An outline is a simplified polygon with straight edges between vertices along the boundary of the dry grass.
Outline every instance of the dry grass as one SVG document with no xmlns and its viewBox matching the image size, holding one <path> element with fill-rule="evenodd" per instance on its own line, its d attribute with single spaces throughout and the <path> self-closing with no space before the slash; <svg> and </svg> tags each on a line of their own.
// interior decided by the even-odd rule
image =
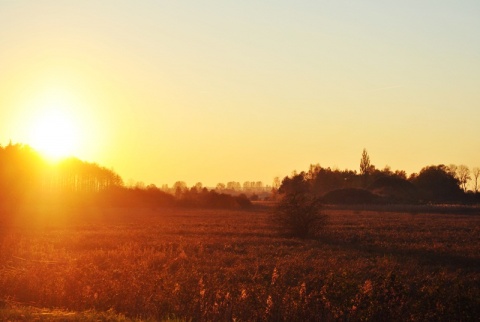
<svg viewBox="0 0 480 322">
<path fill-rule="evenodd" d="M 328 209 L 329 221 L 321 239 L 304 241 L 279 237 L 268 223 L 268 208 L 260 208 L 254 211 L 184 210 L 82 210 L 65 212 L 58 209 L 52 218 L 44 211 L 42 217 L 23 222 L 3 231 L 0 238 L 0 319 L 18 319 L 36 308 L 48 308 L 48 312 L 74 312 L 78 320 L 167 319 L 171 317 L 196 321 L 261 321 L 412 320 L 474 321 L 480 314 L 480 215 L 403 213 Z M 45 320 L 54 319 L 47 314 Z"/>
</svg>

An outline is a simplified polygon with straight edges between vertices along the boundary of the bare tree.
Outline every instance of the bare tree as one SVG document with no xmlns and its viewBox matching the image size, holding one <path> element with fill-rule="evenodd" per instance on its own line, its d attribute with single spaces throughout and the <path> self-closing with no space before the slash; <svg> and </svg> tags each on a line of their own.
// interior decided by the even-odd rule
<svg viewBox="0 0 480 322">
<path fill-rule="evenodd" d="M 467 190 L 466 186 L 469 179 L 470 180 L 471 179 L 470 174 L 470 169 L 465 165 L 459 165 L 456 170 L 456 176 L 459 181 L 460 184 L 462 189 L 465 191 Z"/>
<path fill-rule="evenodd" d="M 445 168 L 447 172 L 448 173 L 458 180 L 459 180 L 458 177 L 457 169 L 458 171 L 458 166 L 454 164 L 450 164 Z"/>
<path fill-rule="evenodd" d="M 474 192 L 477 193 L 478 191 L 478 179 L 480 175 L 480 168 L 478 167 L 474 167 L 472 170 L 473 177 L 474 181 Z"/>
</svg>

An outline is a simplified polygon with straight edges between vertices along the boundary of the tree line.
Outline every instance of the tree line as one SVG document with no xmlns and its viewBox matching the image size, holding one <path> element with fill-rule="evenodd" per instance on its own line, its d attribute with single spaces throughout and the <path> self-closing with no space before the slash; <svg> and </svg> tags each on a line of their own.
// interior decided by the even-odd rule
<svg viewBox="0 0 480 322">
<path fill-rule="evenodd" d="M 261 181 L 246 181 L 242 184 L 237 181 L 230 181 L 226 183 L 218 183 L 212 188 L 207 188 L 208 190 L 212 190 L 220 194 L 225 194 L 237 196 L 241 195 L 245 195 L 252 200 L 266 200 L 271 199 L 272 190 L 277 190 L 280 185 L 280 181 L 279 178 L 275 178 L 273 185 L 266 185 Z M 194 190 L 199 192 L 206 188 L 201 182 L 198 182 L 192 186 L 190 188 L 185 181 L 176 181 L 173 185 L 163 184 L 159 189 L 167 193 L 174 195 L 179 195 L 190 190 Z M 150 187 L 158 188 L 155 185 L 146 185 L 140 181 L 134 184 L 130 183 L 131 188 L 132 187 L 143 189 Z"/>
<path fill-rule="evenodd" d="M 121 206 L 144 206 L 225 207 L 250 207 L 250 200 L 265 199 L 276 199 L 280 196 L 293 192 L 307 192 L 315 196 L 321 197 L 324 203 L 439 203 L 480 202 L 480 195 L 478 188 L 479 169 L 475 167 L 472 171 L 463 165 L 433 165 L 425 167 L 419 172 L 407 176 L 406 172 L 401 170 L 392 171 L 388 166 L 378 170 L 371 162 L 368 153 L 364 148 L 360 161 L 360 171 L 325 168 L 317 164 L 310 165 L 308 171 L 296 172 L 282 180 L 275 178 L 271 186 L 265 185 L 260 181 L 247 181 L 242 184 L 233 181 L 208 189 L 199 182 L 189 188 L 184 181 L 177 181 L 172 187 L 149 185 L 126 186 L 120 176 L 111 169 L 75 158 L 68 158 L 54 165 L 44 160 L 39 153 L 27 145 L 9 143 L 6 147 L 0 145 L 0 207 L 12 205 L 57 202 L 84 205 Z M 466 190 L 470 180 L 473 184 L 473 190 Z"/>
<path fill-rule="evenodd" d="M 112 170 L 102 167 L 97 164 L 83 161 L 76 158 L 68 158 L 54 165 L 48 162 L 36 151 L 27 145 L 9 143 L 6 147 L 0 146 L 0 203 L 8 204 L 32 201 L 36 202 L 40 199 L 46 200 L 50 197 L 56 197 L 60 194 L 70 193 L 79 195 L 99 192 L 123 185 L 121 177 Z"/>
<path fill-rule="evenodd" d="M 433 165 L 422 168 L 419 173 L 414 173 L 407 177 L 405 171 L 392 171 L 388 166 L 379 171 L 371 162 L 368 153 L 364 148 L 360 161 L 360 172 L 349 170 L 341 170 L 322 167 L 318 164 L 312 164 L 307 172 L 295 173 L 284 178 L 279 188 L 280 197 L 271 218 L 277 229 L 283 234 L 301 238 L 316 237 L 324 230 L 327 217 L 322 210 L 324 204 L 409 204 L 480 203 L 480 196 L 478 190 L 477 181 L 480 171 L 476 168 L 472 171 L 473 176 L 474 190 L 467 190 L 467 182 L 472 179 L 468 167 L 463 165 L 457 166 Z"/>
<path fill-rule="evenodd" d="M 83 161 L 77 158 L 67 158 L 56 164 L 49 163 L 36 151 L 27 145 L 10 143 L 6 146 L 0 146 L 0 211 L 13 207 L 28 205 L 41 205 L 50 204 L 74 206 L 145 207 L 168 207 L 181 206 L 188 207 L 243 208 L 248 207 L 252 204 L 245 194 L 232 195 L 214 190 L 208 190 L 199 183 L 190 189 L 182 181 L 176 184 L 173 191 L 165 191 L 152 184 L 145 187 L 140 185 L 127 187 L 121 177 L 114 171 L 93 163 Z"/>
<path fill-rule="evenodd" d="M 378 169 L 371 163 L 369 153 L 364 148 L 360 161 L 359 172 L 348 170 L 341 170 L 322 167 L 318 164 L 312 164 L 308 171 L 296 172 L 284 178 L 280 185 L 279 192 L 285 194 L 296 192 L 307 192 L 322 198 L 325 203 L 420 203 L 451 203 L 480 202 L 480 195 L 478 189 L 479 168 L 473 168 L 471 172 L 466 165 L 432 165 L 422 168 L 418 173 L 414 173 L 407 177 L 406 171 L 400 170 L 393 171 L 387 166 L 383 169 Z M 473 190 L 467 190 L 470 179 L 473 183 Z"/>
</svg>

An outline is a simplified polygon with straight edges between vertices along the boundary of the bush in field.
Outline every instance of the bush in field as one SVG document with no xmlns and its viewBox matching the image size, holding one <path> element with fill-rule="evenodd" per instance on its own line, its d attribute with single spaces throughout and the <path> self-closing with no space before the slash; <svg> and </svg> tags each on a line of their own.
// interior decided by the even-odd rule
<svg viewBox="0 0 480 322">
<path fill-rule="evenodd" d="M 304 238 L 313 237 L 318 234 L 325 224 L 326 220 L 326 215 L 322 214 L 322 206 L 321 199 L 313 194 L 302 192 L 292 192 L 284 195 L 282 199 L 275 208 L 272 220 L 277 224 L 280 231 L 281 232 L 294 237 Z"/>
</svg>

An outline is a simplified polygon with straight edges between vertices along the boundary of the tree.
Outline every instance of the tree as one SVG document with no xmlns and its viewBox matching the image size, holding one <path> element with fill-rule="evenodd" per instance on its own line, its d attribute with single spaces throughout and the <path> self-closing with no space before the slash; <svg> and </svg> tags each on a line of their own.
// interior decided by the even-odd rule
<svg viewBox="0 0 480 322">
<path fill-rule="evenodd" d="M 478 179 L 480 175 L 480 168 L 478 167 L 474 167 L 472 170 L 473 177 L 474 181 L 474 192 L 477 193 L 478 191 Z"/>
<path fill-rule="evenodd" d="M 174 192 L 176 197 L 179 198 L 187 189 L 187 184 L 183 181 L 178 181 L 174 183 L 173 188 L 172 188 Z"/>
<path fill-rule="evenodd" d="M 386 176 L 392 176 L 393 174 L 393 173 L 390 166 L 389 165 L 385 165 L 384 169 L 382 170 L 381 171 L 382 174 Z"/>
<path fill-rule="evenodd" d="M 203 184 L 201 182 L 197 182 L 193 187 L 197 192 L 201 192 L 203 188 Z"/>
<path fill-rule="evenodd" d="M 446 172 L 447 172 L 456 178 L 457 178 L 457 172 L 458 166 L 454 164 L 451 164 L 446 167 L 445 168 Z"/>
<path fill-rule="evenodd" d="M 398 177 L 399 178 L 405 179 L 406 181 L 407 177 L 407 173 L 403 170 L 397 170 L 394 172 L 394 176 Z"/>
<path fill-rule="evenodd" d="M 241 190 L 241 186 L 239 182 L 238 182 L 230 181 L 232 182 L 227 182 L 226 189 L 228 190 L 235 191 L 239 191 Z"/>
<path fill-rule="evenodd" d="M 420 191 L 425 201 L 438 202 L 446 202 L 457 201 L 462 197 L 463 193 L 459 186 L 459 181 L 449 170 L 449 168 L 443 165 L 436 166 L 429 166 L 422 169 L 418 175 L 412 175 L 410 180 Z"/>
<path fill-rule="evenodd" d="M 314 179 L 309 179 L 312 191 L 317 195 L 321 196 L 333 190 L 344 188 L 353 184 L 356 174 L 353 172 L 345 170 L 346 171 L 341 171 L 337 169 L 333 170 L 330 168 L 320 168 L 315 169 L 314 176 L 312 177 L 311 172 L 307 174 L 307 178 L 312 178 Z"/>
<path fill-rule="evenodd" d="M 372 166 L 370 162 L 370 158 L 366 149 L 364 147 L 362 154 L 362 156 L 360 162 L 360 174 L 364 175 L 368 175 L 371 171 L 372 170 Z"/>
<path fill-rule="evenodd" d="M 249 192 L 252 188 L 252 183 L 249 181 L 245 181 L 243 184 L 243 191 L 245 192 Z"/>
<path fill-rule="evenodd" d="M 322 169 L 322 167 L 318 163 L 316 164 L 310 164 L 309 170 L 307 173 L 307 179 L 310 180 L 315 180 L 318 175 Z"/>
<path fill-rule="evenodd" d="M 469 179 L 470 180 L 471 179 L 470 174 L 470 169 L 465 165 L 461 165 L 457 167 L 456 172 L 456 176 L 459 181 L 460 185 L 464 192 L 465 191 L 467 190 L 466 186 Z"/>
<path fill-rule="evenodd" d="M 300 174 L 294 174 L 290 177 L 286 177 L 284 178 L 278 191 L 281 193 L 286 195 L 296 193 L 305 193 L 310 192 L 310 185 L 305 172 L 301 172 Z"/>
<path fill-rule="evenodd" d="M 37 152 L 27 145 L 17 144 L 10 143 L 4 147 L 0 147 L 0 205 L 9 202 L 18 203 L 23 201 L 28 195 L 32 196 L 39 192 L 43 191 L 43 179 L 46 167 L 41 157 Z"/>
</svg>

